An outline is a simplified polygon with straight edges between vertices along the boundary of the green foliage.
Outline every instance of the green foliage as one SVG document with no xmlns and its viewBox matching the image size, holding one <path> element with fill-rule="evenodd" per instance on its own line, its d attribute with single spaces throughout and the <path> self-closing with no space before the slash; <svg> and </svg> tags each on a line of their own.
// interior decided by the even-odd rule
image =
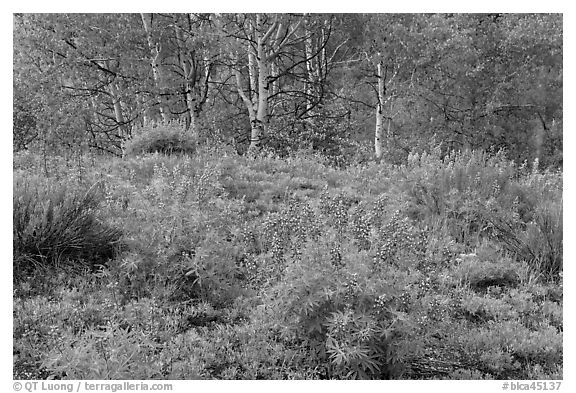
<svg viewBox="0 0 576 393">
<path fill-rule="evenodd" d="M 99 379 L 103 380 L 114 379 L 155 379 L 162 375 L 156 363 L 150 360 L 156 344 L 138 331 L 123 328 L 116 326 L 105 326 L 95 330 L 90 330 L 84 333 L 81 340 L 72 347 L 67 347 L 60 351 L 50 353 L 41 366 L 47 369 L 60 378 L 64 377 L 68 379 Z"/>
<path fill-rule="evenodd" d="M 560 14 L 338 14 L 327 19 L 321 15 L 262 15 L 262 29 L 276 30 L 271 21 L 278 16 L 295 34 L 286 37 L 290 44 L 284 57 L 273 56 L 266 68 L 274 74 L 266 119 L 265 147 L 284 157 L 300 150 L 311 150 L 326 157 L 332 164 L 347 165 L 367 157 L 363 145 L 374 140 L 374 110 L 377 99 L 375 69 L 380 60 L 387 71 L 384 112 L 386 116 L 385 160 L 398 165 L 414 150 L 424 151 L 434 134 L 450 144 L 449 149 L 477 149 L 506 148 L 515 161 L 539 159 L 546 168 L 562 166 L 563 90 L 563 26 Z M 134 14 L 14 14 L 14 148 L 95 149 L 120 155 L 122 142 L 134 132 L 136 140 L 128 143 L 128 155 L 149 151 L 193 153 L 195 143 L 182 136 L 136 135 L 143 122 L 180 122 L 194 129 L 201 139 L 232 145 L 239 153 L 244 153 L 249 143 L 250 121 L 247 108 L 238 94 L 235 72 L 246 73 L 247 54 L 244 47 L 237 54 L 236 61 L 231 63 L 221 58 L 235 44 L 215 26 L 227 30 L 240 17 L 239 30 L 254 22 L 255 15 L 207 14 L 188 20 L 185 14 L 140 15 Z M 257 81 L 252 81 L 246 93 L 253 100 Z M 365 54 L 360 60 L 351 55 L 357 50 Z M 189 65 L 182 61 L 185 52 L 191 56 Z M 149 19 L 149 29 L 142 29 L 143 19 Z M 304 60 L 307 48 L 314 54 Z M 100 63 L 95 58 L 116 60 Z"/>
<path fill-rule="evenodd" d="M 197 142 L 194 136 L 181 125 L 177 123 L 169 123 L 152 126 L 148 125 L 134 131 L 134 135 L 125 144 L 124 149 L 127 156 L 135 156 L 150 153 L 160 153 L 168 155 L 175 154 L 186 154 L 190 155 L 194 154 L 197 148 Z"/>
<path fill-rule="evenodd" d="M 358 313 L 346 308 L 344 311 L 337 311 L 331 314 L 326 323 L 327 332 L 326 345 L 326 351 L 331 362 L 335 368 L 336 375 L 343 378 L 364 379 L 376 376 L 382 376 L 382 368 L 388 365 L 387 352 L 392 341 L 393 329 L 378 323 L 377 319 L 363 313 Z"/>
<path fill-rule="evenodd" d="M 317 239 L 320 234 L 320 229 L 318 220 L 313 210 L 305 202 L 301 202 L 296 199 L 291 199 L 283 210 L 277 213 L 269 214 L 263 223 L 264 243 L 265 249 L 270 250 L 273 260 L 281 262 L 286 252 L 292 257 L 298 257 L 301 251 L 303 245 L 307 239 Z"/>
<path fill-rule="evenodd" d="M 251 314 L 250 322 L 242 322 L 235 324 L 222 324 L 200 327 L 173 338 L 165 349 L 166 355 L 178 354 L 171 357 L 167 370 L 169 379 L 268 379 L 318 379 L 318 373 L 305 348 L 281 337 L 278 327 L 274 325 L 272 312 L 259 306 Z"/>
<path fill-rule="evenodd" d="M 502 244 L 506 250 L 531 264 L 542 274 L 553 276 L 561 270 L 562 234 L 562 175 L 553 171 L 539 172 L 537 160 L 530 172 L 526 165 L 517 168 L 512 161 L 507 160 L 503 152 L 493 154 L 477 151 L 449 154 L 443 157 L 438 146 L 431 154 L 411 155 L 406 166 L 400 167 L 400 174 L 405 180 L 401 186 L 407 193 L 413 205 L 411 213 L 430 223 L 440 220 L 447 229 L 450 236 L 469 247 L 487 238 L 493 239 Z"/>
<path fill-rule="evenodd" d="M 354 151 L 350 136 L 352 129 L 350 123 L 347 119 L 345 110 L 337 105 L 333 105 L 328 109 L 324 109 L 319 113 L 315 113 L 313 118 L 295 120 L 290 118 L 278 119 L 272 125 L 265 145 L 283 158 L 293 152 L 310 150 L 326 158 L 331 164 L 342 165 L 350 163 L 348 152 Z"/>
<path fill-rule="evenodd" d="M 385 225 L 380 228 L 379 244 L 375 262 L 377 266 L 383 263 L 390 263 L 402 265 L 405 269 L 410 262 L 414 266 L 424 259 L 426 248 L 426 233 L 414 227 L 407 218 L 402 218 L 400 211 L 396 211 Z"/>
<path fill-rule="evenodd" d="M 14 267 L 15 278 L 34 269 L 38 265 L 44 267 L 55 266 L 68 261 L 76 265 L 102 263 L 113 257 L 119 246 L 120 231 L 100 221 L 97 215 L 97 209 L 103 199 L 102 185 L 97 183 L 88 189 L 78 188 L 64 183 L 51 181 L 40 177 L 25 177 L 20 174 L 14 175 L 13 209 Z"/>
<path fill-rule="evenodd" d="M 123 235 L 124 248 L 101 268 L 90 273 L 69 270 L 25 275 L 14 286 L 14 375 L 22 378 L 263 379 L 358 379 L 561 378 L 563 305 L 561 273 L 561 174 L 516 166 L 500 155 L 475 152 L 442 156 L 440 151 L 415 157 L 405 166 L 372 163 L 335 169 L 318 156 L 293 155 L 282 159 L 269 155 L 252 158 L 225 155 L 222 150 L 203 147 L 192 156 L 149 155 L 101 161 L 78 176 L 76 168 L 54 158 L 50 164 L 60 174 L 47 180 L 37 175 L 38 156 L 18 154 L 14 193 L 22 205 L 18 211 L 37 211 L 34 227 L 44 228 L 49 219 L 48 202 L 26 210 L 24 201 L 52 200 L 54 218 L 60 206 L 89 206 L 89 212 L 100 225 L 117 228 Z M 504 222 L 509 226 L 508 236 L 495 225 Z M 531 258 L 524 245 L 540 259 Z"/>
<path fill-rule="evenodd" d="M 14 181 L 13 185 L 14 377 L 18 379 L 388 379 L 561 379 L 563 372 L 563 194 L 562 168 L 563 89 L 562 16 L 557 14 L 355 14 L 327 15 L 159 14 L 14 14 Z M 261 151 L 242 156 L 249 144 L 250 110 L 265 108 L 257 103 L 258 71 L 268 72 L 269 92 Z M 385 75 L 383 159 L 373 160 L 376 66 L 381 61 Z M 269 55 L 255 61 L 229 37 L 269 30 L 262 45 Z M 286 28 L 282 51 L 274 38 Z"/>
<path fill-rule="evenodd" d="M 454 269 L 454 275 L 459 281 L 468 285 L 475 290 L 485 290 L 489 287 L 500 286 L 512 287 L 518 284 L 520 278 L 517 272 L 520 267 L 506 260 L 495 261 L 478 259 L 474 253 L 470 255 L 461 255 L 460 262 Z"/>
<path fill-rule="evenodd" d="M 38 137 L 37 126 L 37 119 L 34 113 L 34 109 L 30 97 L 24 97 L 21 91 L 16 88 L 14 91 L 13 108 L 13 150 L 16 152 L 26 149 L 30 143 L 34 141 Z"/>
<path fill-rule="evenodd" d="M 550 277 L 556 277 L 562 270 L 563 227 L 562 178 L 560 173 L 551 172 L 539 173 L 536 166 L 533 171 L 520 179 L 516 189 L 512 191 L 509 199 L 514 196 L 511 206 L 507 211 L 498 203 L 489 200 L 484 215 L 492 231 L 491 235 L 499 240 L 510 253 L 518 255 L 531 264 L 538 273 Z"/>
<path fill-rule="evenodd" d="M 541 326 L 538 331 L 532 331 L 515 321 L 513 322 L 500 322 L 492 324 L 489 330 L 485 328 L 474 329 L 463 337 L 463 343 L 471 353 L 476 354 L 481 363 L 480 366 L 501 378 L 507 378 L 511 376 L 518 375 L 527 363 L 537 363 L 545 370 L 553 372 L 562 361 L 562 333 L 550 326 Z"/>
<path fill-rule="evenodd" d="M 174 316 L 169 315 L 152 301 L 146 299 L 131 303 L 121 308 L 114 300 L 109 288 L 85 285 L 81 292 L 76 289 L 61 289 L 50 299 L 40 296 L 19 300 L 15 303 L 14 314 L 14 335 L 16 342 L 14 349 L 16 356 L 16 371 L 24 379 L 43 377 L 74 379 L 124 379 L 138 375 L 143 379 L 159 378 L 162 374 L 158 364 L 151 361 L 152 355 L 158 348 L 158 342 L 164 342 L 175 330 Z M 40 358 L 39 353 L 47 354 Z"/>
<path fill-rule="evenodd" d="M 409 339 L 413 330 L 401 310 L 402 305 L 398 298 L 410 279 L 392 267 L 395 275 L 374 274 L 370 268 L 370 259 L 365 252 L 359 254 L 348 244 L 341 245 L 338 259 L 331 250 L 334 246 L 333 239 L 323 236 L 317 241 L 310 240 L 303 246 L 301 261 L 297 263 L 287 263 L 282 279 L 273 286 L 272 291 L 276 306 L 280 312 L 280 322 L 287 330 L 287 334 L 305 339 L 310 347 L 311 355 L 325 363 L 324 377 L 331 378 L 375 379 L 397 377 L 402 373 L 402 353 L 413 351 L 413 343 Z"/>
<path fill-rule="evenodd" d="M 110 212 L 110 219 L 122 227 L 128 239 L 131 252 L 110 265 L 110 271 L 122 284 L 122 297 L 126 300 L 154 295 L 165 299 L 202 299 L 220 304 L 230 302 L 239 293 L 241 280 L 237 279 L 242 273 L 237 265 L 241 255 L 241 248 L 235 243 L 236 237 L 231 228 L 238 224 L 240 207 L 236 202 L 222 198 L 224 190 L 219 181 L 221 174 L 220 164 L 212 160 L 208 160 L 206 155 L 178 158 L 158 155 L 143 157 L 138 169 L 136 162 L 130 159 L 128 167 L 118 168 L 122 171 L 119 178 L 109 178 L 106 184 L 107 206 Z M 158 282 L 165 282 L 165 288 L 158 287 Z"/>
</svg>

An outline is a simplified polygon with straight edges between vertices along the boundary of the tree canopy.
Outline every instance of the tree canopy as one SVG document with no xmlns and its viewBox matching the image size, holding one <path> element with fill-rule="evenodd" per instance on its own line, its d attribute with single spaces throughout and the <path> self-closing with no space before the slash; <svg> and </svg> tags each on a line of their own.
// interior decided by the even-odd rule
<svg viewBox="0 0 576 393">
<path fill-rule="evenodd" d="M 50 149 L 91 149 L 119 155 L 123 144 L 141 127 L 177 121 L 202 140 L 233 144 L 238 153 L 265 147 L 283 154 L 306 147 L 331 156 L 347 155 L 351 148 L 366 145 L 391 163 L 405 159 L 410 151 L 427 149 L 432 139 L 450 149 L 505 149 L 513 160 L 539 160 L 542 165 L 562 166 L 562 16 L 557 14 L 14 14 L 14 150 L 43 146 Z"/>
</svg>

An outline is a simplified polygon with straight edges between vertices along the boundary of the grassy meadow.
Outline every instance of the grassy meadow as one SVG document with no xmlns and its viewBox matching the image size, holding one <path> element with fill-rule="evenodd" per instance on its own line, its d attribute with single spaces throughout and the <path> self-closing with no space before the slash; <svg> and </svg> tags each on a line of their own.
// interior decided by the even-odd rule
<svg viewBox="0 0 576 393">
<path fill-rule="evenodd" d="M 558 379 L 563 379 L 562 173 L 538 168 L 538 163 L 513 164 L 503 153 L 465 152 L 411 154 L 402 166 L 368 161 L 335 166 L 320 156 L 305 152 L 282 158 L 272 155 L 240 156 L 225 148 L 199 147 L 192 153 L 181 152 L 145 154 L 134 146 L 124 158 L 86 157 L 73 161 L 26 152 L 14 154 L 13 189 L 13 341 L 15 379 Z"/>
</svg>

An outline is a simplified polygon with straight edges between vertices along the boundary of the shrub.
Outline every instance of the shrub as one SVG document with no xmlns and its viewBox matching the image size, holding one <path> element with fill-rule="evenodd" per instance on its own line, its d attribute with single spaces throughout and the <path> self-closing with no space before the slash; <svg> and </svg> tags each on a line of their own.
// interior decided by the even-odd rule
<svg viewBox="0 0 576 393">
<path fill-rule="evenodd" d="M 391 322 L 383 323 L 376 318 L 364 312 L 360 312 L 349 309 L 331 313 L 326 322 L 327 333 L 326 344 L 326 351 L 337 376 L 349 379 L 368 379 L 375 376 L 386 376 L 388 370 L 386 368 L 391 362 L 389 358 L 394 330 Z M 389 323 L 391 327 L 385 326 Z"/>
<path fill-rule="evenodd" d="M 263 224 L 263 238 L 265 247 L 272 253 L 273 260 L 278 263 L 282 262 L 286 253 L 291 253 L 292 256 L 299 257 L 301 248 L 308 238 L 316 239 L 320 233 L 319 222 L 314 212 L 308 204 L 291 198 L 286 207 L 281 211 L 276 213 L 272 213 L 267 216 Z"/>
<path fill-rule="evenodd" d="M 409 219 L 402 217 L 400 211 L 395 211 L 389 220 L 379 231 L 379 246 L 375 260 L 377 269 L 384 263 L 392 263 L 400 266 L 405 265 L 417 265 L 424 260 L 426 248 L 426 233 L 415 228 L 412 224 Z"/>
<path fill-rule="evenodd" d="M 96 183 L 87 190 L 37 177 L 24 178 L 16 175 L 14 179 L 13 210 L 14 274 L 16 278 L 39 265 L 44 267 L 55 266 L 63 262 L 70 261 L 79 264 L 94 264 L 112 258 L 119 245 L 120 231 L 105 224 L 98 219 L 96 211 L 103 198 L 101 183 Z"/>
<path fill-rule="evenodd" d="M 349 241 L 339 245 L 339 257 L 335 258 L 331 250 L 338 234 L 332 233 L 315 241 L 309 240 L 302 246 L 301 258 L 288 260 L 283 277 L 270 290 L 271 302 L 277 309 L 277 318 L 288 334 L 299 338 L 307 343 L 311 357 L 318 360 L 324 378 L 353 379 L 377 379 L 398 377 L 402 371 L 402 359 L 405 353 L 417 351 L 413 337 L 413 329 L 404 312 L 400 311 L 404 305 L 402 298 L 403 289 L 409 285 L 408 273 L 400 271 L 391 265 L 386 272 L 374 274 L 370 268 L 370 256 L 365 252 L 358 252 Z"/>
<path fill-rule="evenodd" d="M 146 126 L 136 132 L 134 136 L 125 144 L 125 155 L 130 156 L 134 156 L 149 153 L 160 153 L 168 155 L 173 154 L 192 154 L 196 152 L 197 144 L 196 138 L 185 130 L 182 126 L 176 123 L 168 123 L 155 126 Z"/>
</svg>

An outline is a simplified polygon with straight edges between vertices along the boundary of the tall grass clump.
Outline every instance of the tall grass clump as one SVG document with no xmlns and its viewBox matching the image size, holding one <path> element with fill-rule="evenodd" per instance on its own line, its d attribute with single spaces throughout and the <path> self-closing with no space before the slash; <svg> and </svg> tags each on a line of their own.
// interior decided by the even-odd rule
<svg viewBox="0 0 576 393">
<path fill-rule="evenodd" d="M 503 206 L 494 202 L 488 203 L 483 215 L 489 224 L 490 234 L 502 243 L 504 249 L 526 261 L 532 266 L 537 274 L 547 278 L 558 278 L 558 273 L 562 273 L 563 251 L 563 215 L 562 174 L 552 171 L 539 171 L 535 165 L 532 171 L 521 173 L 518 178 L 508 190 L 509 198 L 512 202 L 509 207 Z"/>
<path fill-rule="evenodd" d="M 99 182 L 86 190 L 62 183 L 36 176 L 24 177 L 15 173 L 13 188 L 13 229 L 14 273 L 16 277 L 29 273 L 36 267 L 45 267 L 56 266 L 67 261 L 88 265 L 112 258 L 119 242 L 121 232 L 109 226 L 99 220 L 96 213 L 103 196 Z"/>
<path fill-rule="evenodd" d="M 131 139 L 127 141 L 124 147 L 126 156 L 135 156 L 148 153 L 177 154 L 192 154 L 196 152 L 197 146 L 196 138 L 179 124 L 175 123 L 166 123 L 155 126 L 147 125 L 136 131 Z"/>
<path fill-rule="evenodd" d="M 518 166 L 501 151 L 495 153 L 482 151 L 450 152 L 443 156 L 439 147 L 428 153 L 410 155 L 407 164 L 397 168 L 401 186 L 412 206 L 412 214 L 430 226 L 442 225 L 454 240 L 466 246 L 471 251 L 484 240 L 489 239 L 500 244 L 503 250 L 521 260 L 528 262 L 536 273 L 550 277 L 562 271 L 562 175 L 552 171 L 539 171 L 537 161 L 530 167 L 525 164 Z"/>
</svg>

